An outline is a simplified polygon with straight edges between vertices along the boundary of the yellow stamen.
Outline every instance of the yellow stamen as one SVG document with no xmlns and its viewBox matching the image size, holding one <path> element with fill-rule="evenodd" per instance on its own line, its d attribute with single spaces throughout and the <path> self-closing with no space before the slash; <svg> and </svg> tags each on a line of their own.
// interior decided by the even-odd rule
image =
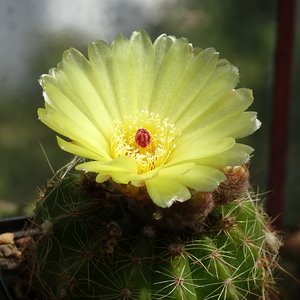
<svg viewBox="0 0 300 300">
<path fill-rule="evenodd" d="M 128 116 L 124 117 L 124 123 L 117 119 L 115 120 L 116 128 L 115 128 L 111 143 L 111 150 L 113 158 L 126 155 L 136 160 L 139 174 L 150 171 L 164 164 L 175 146 L 175 142 L 176 136 L 174 124 L 168 124 L 167 119 L 161 120 L 158 114 L 151 113 L 146 110 L 144 110 L 140 112 L 139 111 L 136 117 Z M 136 135 L 141 133 L 144 134 L 143 139 L 143 143 Z"/>
</svg>

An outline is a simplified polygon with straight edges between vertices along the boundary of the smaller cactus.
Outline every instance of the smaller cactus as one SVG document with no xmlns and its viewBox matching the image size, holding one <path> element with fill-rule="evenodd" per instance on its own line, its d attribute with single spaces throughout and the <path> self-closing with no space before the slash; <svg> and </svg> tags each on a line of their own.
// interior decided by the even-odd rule
<svg viewBox="0 0 300 300">
<path fill-rule="evenodd" d="M 212 209 L 201 222 L 195 218 L 190 217 L 190 223 L 174 224 L 170 214 L 159 212 L 169 210 L 158 208 L 154 213 L 149 201 L 149 215 L 144 211 L 141 218 L 134 199 L 119 192 L 111 181 L 100 184 L 95 182 L 93 174 L 71 170 L 65 177 L 58 177 L 49 184 L 43 196 L 36 205 L 34 222 L 40 226 L 41 232 L 34 245 L 33 272 L 41 284 L 43 296 L 47 299 L 175 299 L 181 300 L 218 299 L 268 299 L 268 294 L 274 285 L 273 269 L 277 264 L 277 255 L 280 242 L 276 235 L 268 226 L 269 221 L 263 210 L 260 201 L 252 192 L 245 191 L 237 198 L 229 202 L 219 190 L 210 195 L 202 195 L 201 201 L 208 199 L 216 199 L 213 209 L 209 203 Z M 177 210 L 176 206 L 181 207 L 177 212 L 179 223 L 179 211 L 184 215 L 185 210 L 194 200 L 183 203 L 175 203 L 170 209 Z M 231 171 L 223 185 L 235 185 Z M 248 183 L 239 173 L 240 182 Z M 231 197 L 228 187 L 226 195 Z M 195 216 L 200 216 L 198 211 Z"/>
</svg>

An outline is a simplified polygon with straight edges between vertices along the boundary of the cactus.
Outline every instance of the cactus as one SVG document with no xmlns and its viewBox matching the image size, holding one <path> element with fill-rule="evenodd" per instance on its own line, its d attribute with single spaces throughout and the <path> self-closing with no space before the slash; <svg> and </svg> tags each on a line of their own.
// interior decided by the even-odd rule
<svg viewBox="0 0 300 300">
<path fill-rule="evenodd" d="M 128 39 L 120 34 L 110 46 L 100 40 L 88 45 L 88 59 L 75 49 L 65 51 L 61 62 L 40 79 L 46 106 L 38 110 L 39 120 L 64 137 L 57 137 L 59 146 L 78 157 L 50 181 L 36 205 L 34 221 L 40 231 L 32 246 L 31 257 L 32 273 L 40 283 L 39 292 L 47 299 L 123 299 L 151 300 L 162 299 L 192 300 L 213 299 L 267 299 L 274 286 L 273 270 L 277 264 L 277 255 L 280 241 L 269 227 L 270 221 L 264 212 L 258 196 L 250 189 L 248 165 L 253 148 L 235 141 L 254 133 L 261 125 L 254 112 L 246 111 L 254 99 L 249 89 L 235 89 L 239 79 L 238 70 L 212 48 L 204 49 L 194 48 L 187 39 L 162 34 L 153 43 L 145 31 L 136 31 Z"/>
<path fill-rule="evenodd" d="M 100 183 L 95 182 L 95 174 L 71 170 L 62 175 L 57 175 L 48 185 L 36 205 L 34 222 L 41 230 L 33 245 L 32 258 L 33 273 L 40 283 L 41 293 L 45 299 L 160 299 L 225 299 L 269 299 L 267 294 L 274 289 L 273 270 L 277 263 L 277 253 L 280 242 L 276 235 L 269 227 L 269 220 L 258 197 L 248 187 L 248 171 L 246 166 L 226 170 L 227 180 L 213 193 L 197 193 L 187 202 L 174 204 L 169 208 L 160 208 L 147 199 L 143 193 L 125 195 L 122 191 L 123 186 L 117 186 L 111 181 Z M 237 198 L 232 199 L 233 193 Z"/>
</svg>

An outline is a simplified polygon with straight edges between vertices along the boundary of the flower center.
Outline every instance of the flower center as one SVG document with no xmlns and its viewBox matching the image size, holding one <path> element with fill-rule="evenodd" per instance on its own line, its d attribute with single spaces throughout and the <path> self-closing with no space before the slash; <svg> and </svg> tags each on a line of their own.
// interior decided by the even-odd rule
<svg viewBox="0 0 300 300">
<path fill-rule="evenodd" d="M 135 141 L 140 147 L 145 148 L 150 144 L 151 140 L 151 136 L 148 130 L 144 129 L 138 129 L 135 136 Z"/>
<path fill-rule="evenodd" d="M 125 117 L 123 122 L 117 119 L 114 121 L 116 125 L 111 143 L 111 150 L 113 158 L 121 156 L 127 156 L 133 158 L 137 165 L 139 174 L 150 171 L 164 164 L 175 147 L 175 141 L 176 137 L 174 124 L 167 123 L 167 119 L 161 120 L 158 114 L 151 113 L 147 110 L 139 112 L 136 117 L 128 116 Z"/>
</svg>

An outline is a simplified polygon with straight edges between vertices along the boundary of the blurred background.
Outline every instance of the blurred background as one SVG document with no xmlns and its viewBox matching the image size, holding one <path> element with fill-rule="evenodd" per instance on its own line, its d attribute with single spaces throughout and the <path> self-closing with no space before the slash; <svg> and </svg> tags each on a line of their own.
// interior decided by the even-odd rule
<svg viewBox="0 0 300 300">
<path fill-rule="evenodd" d="M 38 121 L 36 110 L 44 105 L 38 79 L 41 74 L 46 73 L 60 61 L 63 51 L 73 46 L 85 54 L 87 45 L 91 40 L 102 39 L 109 43 L 121 32 L 129 38 L 133 30 L 144 29 L 149 33 L 153 40 L 162 33 L 178 37 L 185 36 L 194 45 L 202 48 L 213 47 L 219 52 L 221 58 L 226 58 L 240 69 L 240 87 L 252 88 L 256 100 L 250 109 L 257 111 L 263 125 L 259 131 L 243 141 L 256 149 L 251 163 L 252 181 L 255 190 L 265 194 L 266 199 L 270 198 L 275 191 L 268 193 L 270 145 L 270 134 L 271 126 L 277 20 L 277 9 L 278 1 L 274 0 L 124 0 L 46 0 L 0 0 L 0 155 L 1 159 L 0 178 L 0 218 L 32 213 L 30 204 L 37 198 L 37 187 L 43 187 L 52 174 L 48 161 L 54 170 L 59 169 L 69 161 L 72 156 L 60 150 L 56 142 L 55 133 Z M 286 178 L 284 194 L 284 210 L 282 227 L 287 231 L 300 229 L 300 186 L 299 182 L 300 156 L 300 140 L 299 136 L 300 120 L 300 32 L 300 1 L 297 1 L 295 43 L 293 65 L 293 82 L 290 112 L 288 153 L 286 159 Z"/>
</svg>

